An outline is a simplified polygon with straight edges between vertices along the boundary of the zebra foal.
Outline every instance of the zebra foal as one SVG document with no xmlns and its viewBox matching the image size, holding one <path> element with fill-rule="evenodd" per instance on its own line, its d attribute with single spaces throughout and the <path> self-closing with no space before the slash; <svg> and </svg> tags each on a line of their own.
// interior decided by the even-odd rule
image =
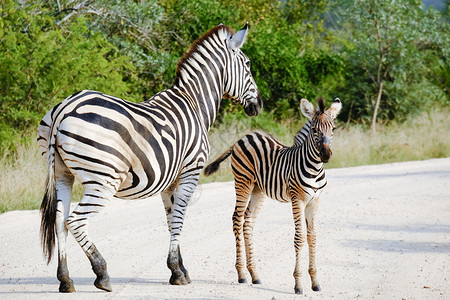
<svg viewBox="0 0 450 300">
<path fill-rule="evenodd" d="M 47 187 L 41 207 L 41 237 L 44 253 L 50 262 L 56 238 L 58 245 L 58 262 L 57 277 L 60 282 L 59 292 L 74 292 L 75 288 L 67 267 L 66 240 L 69 230 L 87 256 L 97 277 L 94 284 L 97 288 L 107 291 L 112 291 L 105 261 L 88 234 L 89 218 L 102 210 L 113 197 L 132 199 L 145 198 L 160 193 L 165 207 L 170 238 L 167 264 L 172 273 L 169 283 L 179 285 L 189 284 L 190 279 L 182 261 L 179 240 L 188 203 L 197 185 L 199 176 L 209 154 L 209 143 L 207 135 L 216 117 L 222 97 L 226 96 L 243 106 L 248 116 L 258 115 L 262 108 L 262 101 L 250 70 L 250 61 L 240 49 L 246 38 L 248 30 L 247 25 L 235 34 L 223 24 L 213 28 L 197 40 L 179 61 L 174 86 L 158 93 L 149 100 L 141 103 L 134 103 L 98 92 L 85 90 L 72 95 L 50 110 L 43 118 L 38 128 L 38 142 L 41 154 L 47 163 Z M 70 213 L 70 202 L 73 182 L 75 178 L 83 184 L 84 193 L 80 202 Z"/>
<path fill-rule="evenodd" d="M 221 162 L 231 155 L 232 159 L 231 165 L 235 181 L 236 204 L 233 216 L 233 230 L 236 241 L 236 266 L 239 283 L 246 283 L 246 278 L 242 253 L 243 249 L 242 234 L 244 238 L 247 263 L 247 268 L 254 284 L 262 283 L 257 275 L 253 251 L 253 229 L 258 213 L 262 206 L 265 196 L 284 203 L 291 202 L 295 226 L 294 242 L 296 257 L 296 262 L 294 272 L 295 285 L 294 289 L 296 294 L 302 294 L 300 259 L 301 249 L 305 243 L 305 235 L 302 228 L 302 223 L 306 220 L 307 233 L 306 238 L 309 248 L 309 270 L 313 291 L 320 291 L 315 260 L 316 244 L 315 217 L 318 207 L 319 197 L 327 182 L 323 166 L 331 157 L 331 143 L 335 127 L 334 121 L 343 106 L 337 97 L 326 111 L 323 99 L 319 97 L 317 111 L 309 101 L 302 99 L 300 106 L 302 112 L 309 120 L 294 138 L 294 145 L 290 147 L 286 146 L 266 132 L 256 131 L 246 135 L 237 142 L 227 151 L 206 167 L 204 172 L 207 176 L 217 171 Z"/>
</svg>

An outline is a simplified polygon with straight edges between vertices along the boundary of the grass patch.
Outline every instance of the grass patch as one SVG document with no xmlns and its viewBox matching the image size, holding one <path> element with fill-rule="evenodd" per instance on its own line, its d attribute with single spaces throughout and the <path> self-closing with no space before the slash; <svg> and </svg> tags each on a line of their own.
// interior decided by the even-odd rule
<svg viewBox="0 0 450 300">
<path fill-rule="evenodd" d="M 16 146 L 14 152 L 4 151 L 4 155 L 0 160 L 0 213 L 13 210 L 24 210 L 39 209 L 45 191 L 46 165 L 38 150 L 38 147 L 34 137 L 28 137 L 24 143 Z M 82 195 L 82 186 L 77 182 L 74 186 L 73 190 L 72 201 L 79 201 Z"/>
<path fill-rule="evenodd" d="M 447 131 L 450 126 L 449 109 L 441 110 L 436 110 L 428 114 L 424 114 L 400 124 L 394 122 L 386 125 L 380 125 L 377 132 L 373 134 L 365 127 L 356 125 L 347 127 L 340 123 L 333 139 L 333 156 L 326 168 L 337 168 L 363 165 L 446 157 L 450 157 L 450 136 Z M 12 210 L 38 209 L 42 200 L 46 175 L 45 163 L 39 153 L 34 137 L 29 137 L 24 144 L 18 144 L 13 154 L 3 150 L 4 155 L 0 160 L 0 213 Z M 270 133 L 288 145 L 292 144 L 293 136 L 306 122 L 305 118 L 285 120 L 280 122 L 274 122 L 271 113 L 264 113 L 255 118 L 229 114 L 223 117 L 222 123 L 213 128 L 209 135 L 211 145 L 210 162 L 231 146 L 242 136 L 254 129 L 262 129 Z M 220 171 L 209 177 L 201 176 L 200 183 L 233 180 L 229 159 L 221 165 Z M 72 197 L 72 201 L 79 201 L 82 195 L 82 187 L 76 182 Z"/>
<path fill-rule="evenodd" d="M 4 155 L 0 162 L 0 213 L 11 210 L 38 209 L 43 196 L 45 177 L 46 172 L 43 161 L 37 150 L 37 145 L 33 145 L 29 142 L 17 145 L 14 153 L 9 153 L 5 151 Z"/>
</svg>

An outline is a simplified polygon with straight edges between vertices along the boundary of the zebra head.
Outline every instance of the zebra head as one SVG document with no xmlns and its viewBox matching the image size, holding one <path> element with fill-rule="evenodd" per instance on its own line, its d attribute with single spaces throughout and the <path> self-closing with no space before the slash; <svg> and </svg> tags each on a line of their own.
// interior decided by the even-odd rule
<svg viewBox="0 0 450 300">
<path fill-rule="evenodd" d="M 342 104 L 339 98 L 335 98 L 329 109 L 325 111 L 325 104 L 322 98 L 318 98 L 318 106 L 317 110 L 314 110 L 314 106 L 307 100 L 302 98 L 300 106 L 302 112 L 311 122 L 310 136 L 312 136 L 314 148 L 318 151 L 321 162 L 327 163 L 332 156 L 331 145 L 335 126 L 334 121 L 342 108 Z"/>
<path fill-rule="evenodd" d="M 250 70 L 250 60 L 240 49 L 244 43 L 248 32 L 248 21 L 245 26 L 239 31 L 233 35 L 228 37 L 226 41 L 229 54 L 229 59 L 226 67 L 224 96 L 226 98 L 230 98 L 233 102 L 238 103 L 243 106 L 245 111 L 248 116 L 257 116 L 261 111 L 263 106 L 261 97 L 256 84 Z"/>
</svg>

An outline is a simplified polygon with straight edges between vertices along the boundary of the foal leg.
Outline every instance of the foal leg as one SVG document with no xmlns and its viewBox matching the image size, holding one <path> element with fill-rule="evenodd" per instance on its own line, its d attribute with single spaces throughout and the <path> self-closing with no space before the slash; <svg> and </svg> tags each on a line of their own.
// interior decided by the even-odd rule
<svg viewBox="0 0 450 300">
<path fill-rule="evenodd" d="M 233 225 L 233 232 L 235 236 L 236 244 L 236 261 L 235 265 L 238 275 L 238 283 L 246 283 L 245 266 L 243 256 L 243 235 L 244 213 L 245 210 L 254 185 L 249 182 L 240 182 L 238 178 L 235 178 L 236 204 L 234 212 L 232 217 Z"/>
<path fill-rule="evenodd" d="M 75 292 L 73 281 L 69 278 L 69 272 L 67 266 L 66 242 L 68 231 L 65 225 L 65 221 L 68 217 L 70 209 L 70 204 L 74 177 L 70 173 L 60 172 L 57 168 L 56 177 L 57 207 L 55 226 L 58 244 L 58 260 L 57 277 L 60 282 L 59 291 L 67 293 Z M 58 164 L 55 165 L 58 169 Z"/>
<path fill-rule="evenodd" d="M 316 251 L 316 237 L 315 222 L 315 218 L 319 203 L 319 199 L 314 199 L 316 200 L 312 201 L 306 206 L 305 211 L 307 230 L 307 239 L 309 251 L 309 273 L 311 278 L 312 286 L 312 291 L 321 291 L 320 285 L 317 276 L 317 271 L 315 259 Z"/>
<path fill-rule="evenodd" d="M 296 294 L 302 294 L 303 292 L 301 281 L 301 269 L 300 265 L 301 255 L 301 250 L 305 242 L 305 236 L 303 230 L 303 226 L 304 212 L 305 206 L 303 201 L 294 197 L 292 200 L 293 213 L 295 228 L 294 244 L 296 256 L 296 262 L 293 276 L 295 280 L 295 285 L 294 289 Z"/>
<path fill-rule="evenodd" d="M 89 259 L 93 270 L 97 277 L 94 284 L 97 288 L 110 292 L 112 289 L 110 283 L 110 278 L 107 272 L 107 266 L 106 262 L 88 235 L 88 231 L 89 217 L 100 212 L 107 204 L 114 194 L 97 184 L 86 185 L 85 186 L 84 194 L 80 202 L 69 217 L 66 223 L 68 228 Z"/>
<path fill-rule="evenodd" d="M 257 274 L 254 260 L 253 247 L 253 232 L 255 221 L 264 201 L 264 194 L 260 191 L 259 187 L 255 186 L 245 213 L 244 234 L 246 251 L 247 263 L 247 269 L 251 275 L 253 284 L 262 284 Z"/>
</svg>

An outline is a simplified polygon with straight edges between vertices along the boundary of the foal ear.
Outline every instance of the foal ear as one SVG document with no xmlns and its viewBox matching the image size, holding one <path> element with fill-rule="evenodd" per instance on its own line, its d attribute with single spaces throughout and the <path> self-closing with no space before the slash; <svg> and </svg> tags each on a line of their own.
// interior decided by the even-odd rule
<svg viewBox="0 0 450 300">
<path fill-rule="evenodd" d="M 301 100 L 300 106 L 302 114 L 310 120 L 313 118 L 315 112 L 314 109 L 314 105 L 310 103 L 307 99 L 303 98 Z"/>
<path fill-rule="evenodd" d="M 246 22 L 245 26 L 239 31 L 233 35 L 233 36 L 228 39 L 228 48 L 232 50 L 235 50 L 242 47 L 242 46 L 245 42 L 248 32 L 248 22 Z"/>
<path fill-rule="evenodd" d="M 331 105 L 327 112 L 334 118 L 338 117 L 337 116 L 340 112 L 342 108 L 342 104 L 339 98 L 335 98 L 335 99 Z"/>
</svg>

